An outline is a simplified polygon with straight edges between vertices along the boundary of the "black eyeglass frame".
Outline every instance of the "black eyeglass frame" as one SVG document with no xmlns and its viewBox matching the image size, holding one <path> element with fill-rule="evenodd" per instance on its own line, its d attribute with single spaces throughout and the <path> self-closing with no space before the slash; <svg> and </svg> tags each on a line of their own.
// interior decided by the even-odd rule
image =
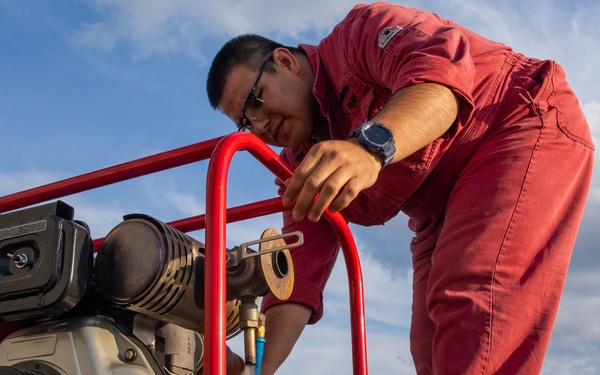
<svg viewBox="0 0 600 375">
<path fill-rule="evenodd" d="M 255 82 L 248 96 L 245 101 L 243 109 L 243 116 L 244 118 L 242 123 L 238 127 L 238 131 L 242 132 L 246 130 L 251 128 L 252 124 L 252 120 L 246 115 L 246 109 L 250 100 L 255 100 L 260 101 L 263 105 L 267 105 L 266 104 L 263 99 L 256 97 L 255 93 L 263 73 L 268 63 L 273 60 L 271 55 L 264 62 L 261 67 L 258 74 Z"/>
</svg>

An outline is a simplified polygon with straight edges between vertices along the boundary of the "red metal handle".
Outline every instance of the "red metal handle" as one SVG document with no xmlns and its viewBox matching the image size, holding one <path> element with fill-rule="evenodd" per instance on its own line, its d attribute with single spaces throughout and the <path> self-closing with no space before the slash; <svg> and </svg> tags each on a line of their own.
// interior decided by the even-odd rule
<svg viewBox="0 0 600 375">
<path fill-rule="evenodd" d="M 226 242 L 226 193 L 228 169 L 234 153 L 242 149 L 246 149 L 273 173 L 282 180 L 289 178 L 293 172 L 273 151 L 255 136 L 247 133 L 235 133 L 222 139 L 215 148 L 208 167 L 206 213 L 205 305 L 207 309 L 205 313 L 205 367 L 207 374 L 226 375 L 225 318 L 226 287 L 225 280 L 226 271 L 225 264 Z M 366 344 L 366 324 L 364 314 L 364 294 L 361 267 L 355 243 L 346 222 L 340 214 L 326 212 L 326 216 L 340 240 L 347 267 L 350 292 L 350 305 L 353 360 L 354 375 L 368 374 Z"/>
</svg>

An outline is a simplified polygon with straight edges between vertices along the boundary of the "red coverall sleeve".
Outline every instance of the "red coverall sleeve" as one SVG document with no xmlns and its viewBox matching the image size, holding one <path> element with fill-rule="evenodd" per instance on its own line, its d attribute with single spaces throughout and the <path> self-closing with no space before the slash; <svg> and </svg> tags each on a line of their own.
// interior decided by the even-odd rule
<svg viewBox="0 0 600 375">
<path fill-rule="evenodd" d="M 277 304 L 293 302 L 309 306 L 313 311 L 308 323 L 313 325 L 323 316 L 323 290 L 335 263 L 339 250 L 339 242 L 336 235 L 328 222 L 324 219 L 315 224 L 307 220 L 296 222 L 292 217 L 291 210 L 287 210 L 283 212 L 283 224 L 282 233 L 297 231 L 303 232 L 304 242 L 303 246 L 291 250 L 292 261 L 294 270 L 294 287 L 291 295 L 286 301 L 280 301 L 268 293 L 262 300 L 262 310 L 264 311 Z M 279 194 L 283 195 L 285 188 L 281 181 L 276 180 L 279 190 Z"/>
<path fill-rule="evenodd" d="M 471 96 L 475 74 L 475 68 L 471 55 L 469 40 L 460 27 L 429 12 L 385 3 L 378 3 L 371 5 L 359 5 L 350 12 L 345 20 L 336 26 L 331 34 L 321 42 L 319 50 L 328 55 L 323 58 L 333 59 L 336 55 L 346 66 L 335 67 L 353 75 L 368 84 L 393 93 L 405 87 L 425 82 L 439 83 L 449 88 L 467 104 L 472 108 L 473 100 Z"/>
</svg>

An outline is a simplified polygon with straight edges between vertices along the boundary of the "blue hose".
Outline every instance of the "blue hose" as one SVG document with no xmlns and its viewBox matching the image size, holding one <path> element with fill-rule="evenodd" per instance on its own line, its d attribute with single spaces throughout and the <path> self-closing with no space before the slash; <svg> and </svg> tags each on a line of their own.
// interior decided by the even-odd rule
<svg viewBox="0 0 600 375">
<path fill-rule="evenodd" d="M 256 375 L 259 375 L 261 370 L 262 359 L 264 347 L 266 340 L 263 338 L 257 337 L 256 340 Z"/>
</svg>

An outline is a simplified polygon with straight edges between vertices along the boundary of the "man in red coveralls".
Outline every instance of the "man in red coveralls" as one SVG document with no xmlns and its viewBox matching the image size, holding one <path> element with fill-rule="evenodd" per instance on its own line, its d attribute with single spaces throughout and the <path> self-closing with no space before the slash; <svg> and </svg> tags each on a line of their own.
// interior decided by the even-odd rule
<svg viewBox="0 0 600 375">
<path fill-rule="evenodd" d="M 282 157 L 296 170 L 292 178 L 279 186 L 284 205 L 291 209 L 284 213 L 284 232 L 302 230 L 306 244 L 293 252 L 296 283 L 292 297 L 283 303 L 267 297 L 263 305 L 267 319 L 267 340 L 261 374 L 272 374 L 286 358 L 306 323 L 315 323 L 322 315 L 322 291 L 336 259 L 338 243 L 327 222 L 320 221 L 324 210 L 339 211 L 350 222 L 365 225 L 382 224 L 401 211 L 410 216 L 409 225 L 415 234 L 410 246 L 414 266 L 411 349 L 418 374 L 539 374 L 552 330 L 590 182 L 594 148 L 586 120 L 559 64 L 530 58 L 428 12 L 384 3 L 357 6 L 316 46 L 287 47 L 256 35 L 239 36 L 226 43 L 214 59 L 206 85 L 211 105 L 271 145 L 283 147 Z"/>
</svg>

